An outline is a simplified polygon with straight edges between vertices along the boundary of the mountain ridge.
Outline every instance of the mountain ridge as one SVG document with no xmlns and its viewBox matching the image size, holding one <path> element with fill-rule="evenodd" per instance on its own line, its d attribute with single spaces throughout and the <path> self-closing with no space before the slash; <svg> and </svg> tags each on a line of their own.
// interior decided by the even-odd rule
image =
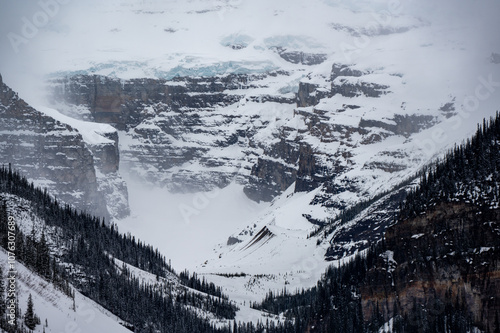
<svg viewBox="0 0 500 333">
<path fill-rule="evenodd" d="M 286 289 L 278 294 L 269 293 L 263 303 L 255 305 L 259 309 L 266 309 L 274 313 L 283 313 L 287 316 L 301 318 L 295 324 L 300 331 L 315 332 L 329 331 L 338 332 L 469 332 L 476 329 L 486 332 L 492 332 L 500 329 L 498 318 L 499 280 L 498 238 L 500 221 L 497 192 L 500 181 L 498 170 L 500 160 L 497 149 L 500 119 L 498 115 L 480 126 L 472 139 L 451 151 L 431 169 L 422 174 L 420 184 L 413 189 L 401 204 L 396 221 L 386 229 L 385 235 L 380 241 L 370 244 L 369 249 L 343 265 L 329 268 L 316 287 L 291 294 Z M 484 182 L 485 177 L 490 180 L 490 186 L 483 199 L 479 199 L 474 191 L 447 191 L 443 188 Z M 464 165 L 478 163 L 475 170 Z M 471 178 L 464 178 L 462 172 L 467 173 Z"/>
<path fill-rule="evenodd" d="M 404 266 L 419 270 L 423 274 L 462 276 L 460 282 L 477 279 L 465 269 L 482 271 L 478 260 L 490 256 L 489 245 L 476 238 L 479 253 L 469 252 L 471 263 L 454 258 L 460 269 L 423 269 L 411 261 L 437 266 L 449 264 L 442 255 L 427 259 L 393 239 L 412 259 L 407 263 L 394 248 L 382 250 L 374 244 L 398 229 L 399 201 L 406 199 L 411 211 L 407 226 L 435 208 L 452 218 L 468 225 L 464 230 L 477 227 L 466 208 L 441 202 L 457 193 L 474 205 L 497 200 L 498 190 L 492 177 L 476 174 L 494 154 L 477 156 L 467 164 L 469 172 L 447 160 L 446 167 L 436 163 L 450 148 L 459 159 L 465 159 L 454 147 L 473 135 L 477 124 L 493 115 L 499 104 L 498 26 L 496 1 L 356 1 L 338 0 L 284 1 L 123 0 L 72 2 L 48 1 L 30 4 L 6 3 L 0 12 L 0 31 L 9 38 L 0 39 L 0 155 L 5 166 L 11 165 L 47 191 L 72 220 L 74 208 L 105 220 L 113 235 L 90 218 L 85 234 L 100 230 L 97 243 L 76 231 L 73 240 L 65 239 L 66 259 L 81 267 L 72 273 L 74 284 L 119 313 L 130 311 L 119 307 L 115 285 L 126 285 L 135 297 L 151 287 L 157 292 L 168 288 L 143 270 L 149 258 L 124 260 L 132 236 L 168 255 L 187 284 L 204 285 L 182 271 L 187 268 L 203 280 L 222 286 L 231 306 L 196 293 L 169 294 L 164 305 L 179 296 L 186 312 L 179 319 L 209 330 L 263 330 L 266 326 L 262 311 L 250 308 L 268 293 L 315 288 L 304 292 L 318 312 L 309 316 L 305 307 L 268 315 L 273 330 L 304 330 L 368 328 L 373 331 L 402 329 L 416 316 L 426 324 L 442 320 L 476 330 L 480 311 L 491 321 L 495 306 L 466 292 L 471 288 L 451 288 L 452 295 L 465 295 L 468 302 L 440 303 L 444 286 L 436 294 L 404 280 Z M 435 242 L 421 231 L 403 237 L 415 246 L 427 243 L 452 252 L 452 246 Z M 414 307 L 407 297 L 400 305 L 382 304 L 386 291 L 389 296 L 414 294 L 422 304 Z M 44 224 L 29 208 L 19 215 L 39 227 Z M 349 306 L 331 309 L 326 294 L 330 293 Z M 396 268 L 400 278 L 394 287 L 383 273 Z M 135 326 L 143 328 L 156 320 L 130 316 Z M 217 319 L 205 310 L 209 303 L 228 317 Z M 105 249 L 118 233 L 127 245 Z M 434 305 L 455 309 L 433 317 Z M 447 167 L 464 180 L 453 186 Z M 111 282 L 111 292 L 95 291 L 93 283 L 103 286 Z M 25 207 L 24 201 L 6 195 L 12 206 Z M 40 237 L 33 237 L 27 227 L 25 240 L 43 243 Z M 27 43 L 11 45 L 14 35 L 21 36 Z M 145 289 L 136 288 L 136 281 L 152 283 Z M 168 323 L 154 323 L 162 330 L 172 329 Z M 367 276 L 384 286 L 371 285 L 364 280 Z M 457 304 L 474 312 L 455 311 Z M 89 284 L 77 280 L 77 275 L 89 278 Z M 426 193 L 415 192 L 418 185 L 427 188 Z M 349 271 L 357 285 L 345 280 Z M 474 292 L 495 292 L 477 287 Z M 98 266 L 104 274 L 92 272 Z"/>
</svg>

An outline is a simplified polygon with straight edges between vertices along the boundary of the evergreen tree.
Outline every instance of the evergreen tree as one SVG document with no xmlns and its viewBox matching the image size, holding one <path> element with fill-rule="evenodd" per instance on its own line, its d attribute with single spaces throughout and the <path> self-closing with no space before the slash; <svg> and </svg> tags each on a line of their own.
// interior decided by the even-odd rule
<svg viewBox="0 0 500 333">
<path fill-rule="evenodd" d="M 36 239 L 34 226 L 33 225 L 32 230 L 30 236 L 26 237 L 25 250 L 24 252 L 25 256 L 24 261 L 28 267 L 32 268 L 36 268 Z"/>
<path fill-rule="evenodd" d="M 34 307 L 33 303 L 32 296 L 30 293 L 29 295 L 26 312 L 24 316 L 24 323 L 30 330 L 34 330 L 36 326 L 38 323 L 37 317 L 34 311 Z"/>
<path fill-rule="evenodd" d="M 46 241 L 45 233 L 43 231 L 41 236 L 40 241 L 37 245 L 36 256 L 37 256 L 36 267 L 36 271 L 41 275 L 47 278 L 51 277 L 50 276 L 50 257 L 49 248 Z"/>
</svg>

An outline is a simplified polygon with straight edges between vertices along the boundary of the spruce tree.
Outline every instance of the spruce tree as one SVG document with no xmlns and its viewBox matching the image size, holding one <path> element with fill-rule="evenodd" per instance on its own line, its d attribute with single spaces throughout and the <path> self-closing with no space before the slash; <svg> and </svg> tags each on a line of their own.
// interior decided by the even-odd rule
<svg viewBox="0 0 500 333">
<path fill-rule="evenodd" d="M 32 228 L 31 235 L 27 237 L 26 238 L 25 257 L 25 261 L 26 265 L 30 268 L 35 268 L 36 266 L 36 243 L 35 245 L 36 239 L 36 235 L 35 231 L 34 226 Z"/>
<path fill-rule="evenodd" d="M 50 254 L 48 246 L 46 240 L 45 234 L 43 231 L 41 236 L 40 241 L 37 245 L 37 250 L 36 257 L 37 255 L 36 265 L 36 269 L 39 274 L 47 278 L 51 277 L 50 276 Z"/>
<path fill-rule="evenodd" d="M 26 313 L 25 312 L 24 318 L 24 322 L 26 326 L 27 327 L 31 330 L 34 330 L 37 324 L 37 318 L 34 312 L 34 307 L 33 303 L 32 296 L 33 295 L 29 294 Z"/>
</svg>

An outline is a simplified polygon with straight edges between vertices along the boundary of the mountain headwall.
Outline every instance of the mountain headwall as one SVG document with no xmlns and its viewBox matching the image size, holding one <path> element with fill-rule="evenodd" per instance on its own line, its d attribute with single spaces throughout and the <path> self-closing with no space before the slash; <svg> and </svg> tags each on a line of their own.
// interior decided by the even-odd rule
<svg viewBox="0 0 500 333">
<path fill-rule="evenodd" d="M 103 194 L 99 192 L 93 153 L 88 149 L 80 133 L 75 129 L 54 119 L 31 107 L 4 83 L 0 75 L 0 156 L 2 156 L 2 163 L 9 163 L 38 185 L 45 187 L 59 199 L 99 216 L 109 217 Z M 104 161 L 109 155 L 103 152 L 100 159 Z"/>
<path fill-rule="evenodd" d="M 295 182 L 295 192 L 308 191 L 322 186 L 314 202 L 338 211 L 354 203 L 362 197 L 373 194 L 381 187 L 390 188 L 386 185 L 372 186 L 373 179 L 391 178 L 393 183 L 415 168 L 415 162 L 399 145 L 411 143 L 410 136 L 435 124 L 436 117 L 407 111 L 398 107 L 381 118 L 372 110 L 367 114 L 367 101 L 385 105 L 382 99 L 390 97 L 389 108 L 393 107 L 392 87 L 401 84 L 401 78 L 390 74 L 357 69 L 351 66 L 334 63 L 328 73 L 316 76 L 312 74 L 298 80 L 295 74 L 284 71 L 275 71 L 258 74 L 231 74 L 206 77 L 176 77 L 172 79 L 136 79 L 126 80 L 94 75 L 78 75 L 61 77 L 51 80 L 53 102 L 72 116 L 113 125 L 123 132 L 121 155 L 123 165 L 142 180 L 176 191 L 203 191 L 225 186 L 234 180 L 245 185 L 245 193 L 253 200 L 270 201 Z M 369 158 L 358 159 L 373 145 L 380 143 L 390 137 L 397 144 L 386 147 L 379 145 Z M 349 98 L 349 103 L 338 104 L 337 98 Z M 355 177 L 344 177 L 348 173 L 355 173 Z M 296 92 L 289 87 L 296 83 Z M 336 121 L 345 117 L 350 121 Z M 344 193 L 351 193 L 338 199 Z"/>
<path fill-rule="evenodd" d="M 55 104 L 63 105 L 69 115 L 110 124 L 123 131 L 124 137 L 121 147 L 122 163 L 141 179 L 165 187 L 173 191 L 197 191 L 223 187 L 233 180 L 246 184 L 245 193 L 254 200 L 271 200 L 295 181 L 298 146 L 297 142 L 283 139 L 285 135 L 273 128 L 267 135 L 272 136 L 263 138 L 258 133 L 266 130 L 270 118 L 276 118 L 275 110 L 286 110 L 292 115 L 295 98 L 294 94 L 269 93 L 264 95 L 258 90 L 269 89 L 267 80 L 289 75 L 285 72 L 273 72 L 265 74 L 245 75 L 231 75 L 207 77 L 177 77 L 171 80 L 151 79 L 120 80 L 101 76 L 81 75 L 56 79 L 51 82 Z M 260 115 L 244 110 L 250 105 L 264 107 Z"/>
<path fill-rule="evenodd" d="M 228 94 L 224 91 L 236 90 L 242 87 L 249 88 L 246 84 L 249 79 L 246 75 L 235 75 L 206 77 L 202 78 L 196 77 L 178 77 L 168 81 L 160 79 L 141 79 L 121 80 L 104 76 L 92 75 L 79 75 L 57 79 L 52 82 L 53 88 L 53 98 L 59 102 L 63 102 L 74 105 L 86 106 L 95 122 L 108 123 L 121 130 L 133 128 L 152 115 L 149 106 L 161 106 L 165 110 L 181 113 L 194 109 L 212 109 L 216 106 L 232 104 L 241 98 L 237 95 Z"/>
</svg>

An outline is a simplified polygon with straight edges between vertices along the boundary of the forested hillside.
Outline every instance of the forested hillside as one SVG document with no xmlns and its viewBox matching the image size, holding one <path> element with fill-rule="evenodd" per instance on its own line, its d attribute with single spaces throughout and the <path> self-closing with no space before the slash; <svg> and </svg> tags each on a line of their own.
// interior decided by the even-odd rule
<svg viewBox="0 0 500 333">
<path fill-rule="evenodd" d="M 495 118 L 479 127 L 474 137 L 452 151 L 422 174 L 420 185 L 409 194 L 401 206 L 397 223 L 388 228 L 385 238 L 380 242 L 372 245 L 365 254 L 356 256 L 351 262 L 339 268 L 330 268 L 314 288 L 295 295 L 284 292 L 279 295 L 269 294 L 262 304 L 255 307 L 275 313 L 285 312 L 291 318 L 300 318 L 295 322 L 298 332 L 377 332 L 383 327 L 394 332 L 470 332 L 474 326 L 486 332 L 498 332 L 500 328 L 498 317 L 500 305 L 500 237 L 499 184 L 500 157 L 498 142 L 500 138 L 500 118 L 498 114 Z"/>
<path fill-rule="evenodd" d="M 500 214 L 498 209 L 500 160 L 499 156 L 500 118 L 498 114 L 495 119 L 482 124 L 473 138 L 452 151 L 422 174 L 420 185 L 408 195 L 400 210 L 397 224 L 388 228 L 385 239 L 371 246 L 363 256 L 359 255 L 342 267 L 328 269 L 315 288 L 292 295 L 285 291 L 279 295 L 270 293 L 263 302 L 253 307 L 277 314 L 285 312 L 288 320 L 283 323 L 243 323 L 217 328 L 204 317 L 195 315 L 191 309 L 198 309 L 219 318 L 234 319 L 236 309 L 219 288 L 185 272 L 178 276 L 158 251 L 131 236 L 119 234 L 114 225 L 109 226 L 102 220 L 60 204 L 46 192 L 35 187 L 9 166 L 0 168 L 0 187 L 3 203 L 0 207 L 1 246 L 8 249 L 8 217 L 12 209 L 19 208 L 19 200 L 26 202 L 34 214 L 46 222 L 47 232 L 33 229 L 30 235 L 17 229 L 15 249 L 18 260 L 71 296 L 73 286 L 121 318 L 129 328 L 138 332 L 292 332 L 376 332 L 385 324 L 395 332 L 467 332 L 474 326 L 493 333 L 500 329 L 498 322 L 500 275 Z M 156 276 L 156 282 L 142 280 L 133 273 L 137 268 Z M 21 332 L 25 326 L 12 327 L 2 320 L 2 327 L 10 332 Z M 13 198 L 17 198 L 17 207 L 13 206 Z M 63 250 L 55 252 L 54 245 Z"/>
<path fill-rule="evenodd" d="M 36 188 L 12 168 L 3 166 L 0 170 L 0 191 L 3 203 L 0 207 L 1 246 L 8 250 L 8 217 L 14 209 L 26 209 L 26 207 L 7 207 L 14 196 L 25 200 L 34 214 L 45 222 L 48 229 L 52 230 L 53 250 L 48 247 L 45 231 L 40 234 L 34 230 L 28 235 L 24 234 L 20 228 L 16 228 L 15 243 L 16 258 L 42 277 L 60 287 L 60 289 L 71 295 L 71 285 L 121 318 L 139 333 L 159 330 L 163 332 L 210 332 L 216 330 L 208 321 L 194 315 L 190 308 L 197 308 L 218 318 L 233 319 L 236 309 L 213 283 L 206 283 L 185 272 L 180 279 L 161 254 L 150 246 L 136 240 L 133 236 L 120 234 L 113 225 L 107 226 L 104 221 L 83 212 L 78 212 L 67 205 L 62 206 L 45 191 Z M 156 283 L 142 281 L 130 272 L 134 269 L 139 269 L 156 276 Z M 3 328 L 9 330 L 14 329 L 2 321 Z M 116 261 L 124 262 L 120 267 Z"/>
</svg>

